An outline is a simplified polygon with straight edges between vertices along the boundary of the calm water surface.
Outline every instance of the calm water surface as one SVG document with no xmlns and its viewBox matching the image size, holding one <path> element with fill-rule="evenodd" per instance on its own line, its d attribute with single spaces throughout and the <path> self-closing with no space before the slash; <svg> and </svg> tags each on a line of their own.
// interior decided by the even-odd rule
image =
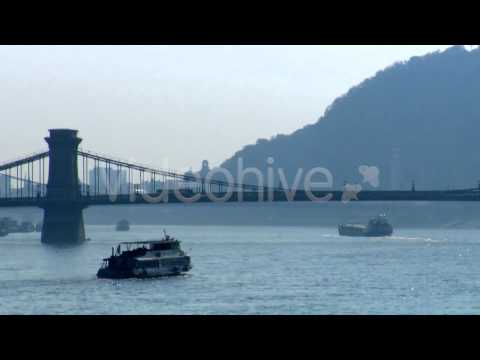
<svg viewBox="0 0 480 360">
<path fill-rule="evenodd" d="M 155 239 L 162 236 L 162 227 L 150 226 L 132 226 L 130 233 L 116 233 L 111 226 L 89 226 L 86 230 L 91 241 L 77 248 L 63 249 L 40 245 L 39 234 L 16 234 L 0 239 L 0 314 L 476 314 L 480 313 L 480 230 L 398 229 L 394 237 L 386 239 L 346 238 L 338 237 L 336 228 L 236 226 L 167 226 L 168 233 L 183 240 L 183 247 L 192 257 L 194 267 L 189 275 L 175 278 L 140 280 L 98 280 L 95 276 L 103 258 L 109 255 L 113 246 L 122 241 Z"/>
</svg>

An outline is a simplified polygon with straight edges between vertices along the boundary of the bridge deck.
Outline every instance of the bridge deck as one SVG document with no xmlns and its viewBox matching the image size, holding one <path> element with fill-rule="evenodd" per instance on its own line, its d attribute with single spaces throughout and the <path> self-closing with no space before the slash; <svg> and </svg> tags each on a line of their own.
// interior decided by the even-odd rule
<svg viewBox="0 0 480 360">
<path fill-rule="evenodd" d="M 401 201 L 461 202 L 475 202 L 480 201 L 480 191 L 468 190 L 459 190 L 455 191 L 364 191 L 356 194 L 357 200 L 351 197 L 344 197 L 344 192 L 340 191 L 332 191 L 312 192 L 316 198 L 325 198 L 325 201 L 359 201 L 363 202 L 376 201 L 392 201 L 396 202 Z M 118 195 L 114 197 L 108 195 L 86 196 L 81 197 L 78 201 L 86 206 L 124 205 L 149 204 L 188 203 L 178 198 L 174 192 L 170 191 L 166 201 L 167 196 L 161 198 L 158 193 L 147 195 L 149 196 L 135 195 Z M 225 201 L 216 201 L 219 202 L 259 202 L 263 201 L 284 202 L 290 201 L 297 202 L 308 202 L 313 201 L 307 195 L 306 191 L 297 191 L 294 197 L 289 200 L 284 192 L 274 192 L 270 199 L 267 193 L 255 192 L 244 192 L 241 194 L 238 192 L 233 192 L 230 198 Z M 46 201 L 51 201 L 43 197 L 41 198 L 20 198 L 0 199 L 0 207 L 38 207 Z M 215 202 L 204 193 L 200 198 L 192 203 L 208 203 Z M 182 192 L 184 198 L 190 198 L 194 196 L 194 193 Z M 223 198 L 227 193 L 215 193 L 214 196 L 219 199 Z"/>
</svg>

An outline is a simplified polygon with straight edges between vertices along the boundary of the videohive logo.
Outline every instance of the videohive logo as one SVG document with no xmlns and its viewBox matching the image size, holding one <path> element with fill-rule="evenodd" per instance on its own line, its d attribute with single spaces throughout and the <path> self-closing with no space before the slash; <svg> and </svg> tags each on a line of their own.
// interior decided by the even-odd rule
<svg viewBox="0 0 480 360">
<path fill-rule="evenodd" d="M 315 202 L 323 202 L 332 200 L 333 196 L 332 191 L 334 183 L 334 176 L 329 169 L 322 167 L 315 167 L 307 171 L 302 168 L 297 169 L 292 183 L 288 182 L 286 172 L 282 167 L 274 168 L 275 161 L 273 157 L 266 158 L 267 169 L 263 171 L 255 167 L 245 167 L 242 157 L 237 159 L 236 177 L 226 168 L 214 168 L 205 173 L 190 173 L 189 180 L 192 184 L 202 184 L 201 191 L 184 191 L 188 188 L 167 182 L 162 183 L 158 192 L 152 193 L 138 189 L 138 185 L 128 186 L 130 198 L 133 202 L 137 196 L 141 196 L 145 202 L 150 203 L 168 202 L 172 191 L 177 201 L 185 203 L 196 203 L 206 196 L 211 202 L 220 203 L 230 201 L 233 195 L 236 195 L 235 201 L 242 202 L 248 192 L 256 193 L 256 200 L 260 202 L 265 201 L 273 201 L 276 193 L 283 192 L 286 201 L 294 201 L 297 192 L 302 191 L 309 200 Z M 380 185 L 380 171 L 378 167 L 367 165 L 360 165 L 357 170 L 361 180 L 357 183 L 351 183 L 345 182 L 342 191 L 341 201 L 345 203 L 359 199 L 357 195 L 367 186 L 377 189 Z M 111 186 L 108 194 L 112 202 L 116 201 L 119 194 L 119 186 Z M 249 185 L 244 181 L 248 178 L 255 178 L 255 185 Z"/>
</svg>

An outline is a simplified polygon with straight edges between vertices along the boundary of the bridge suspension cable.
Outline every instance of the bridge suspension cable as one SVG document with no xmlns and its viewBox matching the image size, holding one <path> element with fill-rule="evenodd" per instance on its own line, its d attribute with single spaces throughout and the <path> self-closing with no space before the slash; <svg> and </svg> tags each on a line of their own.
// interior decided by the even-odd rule
<svg viewBox="0 0 480 360">
<path fill-rule="evenodd" d="M 7 170 L 7 169 L 22 165 L 48 157 L 49 153 L 48 151 L 44 151 L 42 152 L 35 153 L 32 155 L 30 155 L 26 157 L 0 164 L 0 171 Z"/>
<path fill-rule="evenodd" d="M 31 199 L 46 196 L 46 185 L 48 177 L 48 161 L 46 161 L 49 155 L 49 151 L 44 151 L 19 159 L 4 163 L 0 167 L 0 198 L 9 199 Z"/>
</svg>

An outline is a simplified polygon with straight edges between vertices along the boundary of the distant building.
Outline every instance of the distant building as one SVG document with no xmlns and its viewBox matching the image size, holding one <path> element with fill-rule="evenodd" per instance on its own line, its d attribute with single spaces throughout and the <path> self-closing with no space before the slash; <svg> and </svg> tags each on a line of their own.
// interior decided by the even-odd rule
<svg viewBox="0 0 480 360">
<path fill-rule="evenodd" d="M 6 197 L 10 195 L 11 193 L 11 178 L 3 174 L 0 174 L 0 197 Z"/>
<path fill-rule="evenodd" d="M 190 169 L 190 170 L 184 173 L 184 176 L 196 179 L 195 181 L 182 183 L 180 186 L 183 188 L 186 188 L 199 191 L 202 187 L 202 186 L 198 180 L 203 179 L 205 179 L 211 170 L 209 166 L 209 164 L 208 160 L 203 160 L 202 162 L 201 169 L 197 172 L 193 172 L 191 168 Z M 177 186 L 177 184 L 173 185 L 174 184 L 170 184 L 170 186 Z"/>
<path fill-rule="evenodd" d="M 195 175 L 192 170 L 192 168 L 190 168 L 186 173 L 185 171 L 184 176 L 189 177 L 194 177 Z"/>
<path fill-rule="evenodd" d="M 90 193 L 93 194 L 104 194 L 106 191 L 106 183 L 105 178 L 106 180 L 105 170 L 104 168 L 96 167 L 95 168 L 89 171 L 89 179 Z"/>
<path fill-rule="evenodd" d="M 128 193 L 127 172 L 124 170 L 111 169 L 109 170 L 103 167 L 97 167 L 89 171 L 89 185 L 91 194 L 124 193 Z"/>
<path fill-rule="evenodd" d="M 209 163 L 208 160 L 203 160 L 201 169 L 198 174 L 202 178 L 206 178 L 208 174 L 210 171 Z"/>
<path fill-rule="evenodd" d="M 211 169 L 210 169 L 208 160 L 203 160 L 202 162 L 201 169 L 197 172 L 193 172 L 191 168 L 190 169 L 190 170 L 184 173 L 184 176 L 192 177 L 205 178 L 206 178 Z"/>
<path fill-rule="evenodd" d="M 128 192 L 127 171 L 123 170 L 111 170 L 111 178 L 110 183 L 117 187 L 119 193 L 128 193 Z"/>
<path fill-rule="evenodd" d="M 24 187 L 20 190 L 23 191 L 23 196 L 27 197 L 34 196 L 36 195 L 36 191 L 38 187 L 36 182 L 31 181 L 27 180 L 22 182 L 23 186 Z"/>
</svg>

